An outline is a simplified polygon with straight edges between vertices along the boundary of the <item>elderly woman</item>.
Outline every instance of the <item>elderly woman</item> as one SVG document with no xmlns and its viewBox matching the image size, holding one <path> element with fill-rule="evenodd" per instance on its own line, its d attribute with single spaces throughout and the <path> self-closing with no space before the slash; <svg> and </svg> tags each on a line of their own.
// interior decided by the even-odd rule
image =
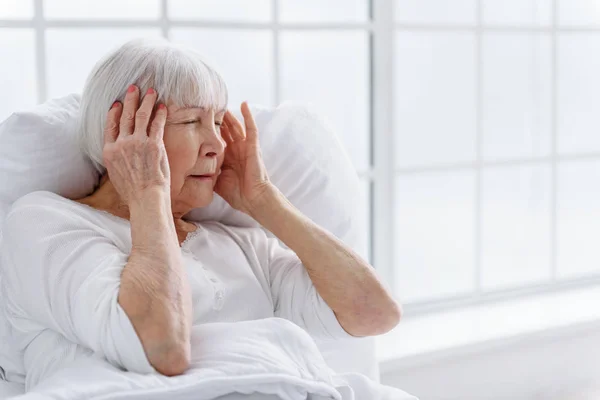
<svg viewBox="0 0 600 400">
<path fill-rule="evenodd" d="M 375 335 L 390 331 L 400 320 L 400 309 L 368 263 L 346 245 L 303 215 L 271 184 L 261 157 L 257 128 L 247 103 L 241 105 L 243 124 L 227 110 L 227 89 L 220 75 L 191 50 L 163 41 L 137 41 L 129 42 L 100 62 L 90 74 L 82 97 L 80 135 L 82 147 L 103 177 L 98 188 L 90 196 L 73 201 L 45 191 L 30 194 L 16 202 L 6 219 L 2 255 L 7 314 L 18 339 L 15 346 L 22 352 L 28 387 L 82 355 L 99 355 L 121 369 L 144 373 L 156 371 L 169 376 L 181 374 L 190 366 L 190 327 L 209 322 L 230 322 L 279 317 L 291 320 L 314 337 L 337 338 Z M 215 191 L 234 208 L 251 216 L 290 248 L 286 249 L 258 228 L 234 228 L 216 222 L 192 223 L 183 218 L 191 209 L 210 205 Z M 10 301 L 13 290 L 28 300 L 21 303 Z"/>
</svg>

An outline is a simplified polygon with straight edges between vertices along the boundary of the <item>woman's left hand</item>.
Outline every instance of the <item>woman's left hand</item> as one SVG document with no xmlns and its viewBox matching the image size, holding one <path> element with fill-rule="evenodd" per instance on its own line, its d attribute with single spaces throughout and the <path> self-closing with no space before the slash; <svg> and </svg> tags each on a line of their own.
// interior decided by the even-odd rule
<svg viewBox="0 0 600 400">
<path fill-rule="evenodd" d="M 220 175 L 215 186 L 215 192 L 222 197 L 234 208 L 252 216 L 252 210 L 266 201 L 276 190 L 270 181 L 263 162 L 259 144 L 257 127 L 248 105 L 245 101 L 241 106 L 241 110 L 244 120 L 245 128 L 241 123 L 230 111 L 226 112 L 220 133 L 227 144 Z"/>
</svg>

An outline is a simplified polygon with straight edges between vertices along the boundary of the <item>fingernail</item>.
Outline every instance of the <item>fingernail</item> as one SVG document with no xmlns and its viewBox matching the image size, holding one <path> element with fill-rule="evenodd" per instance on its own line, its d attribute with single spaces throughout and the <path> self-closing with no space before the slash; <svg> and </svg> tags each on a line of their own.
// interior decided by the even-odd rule
<svg viewBox="0 0 600 400">
<path fill-rule="evenodd" d="M 158 105 L 158 109 L 162 110 L 166 108 L 164 104 L 162 103 Z"/>
<path fill-rule="evenodd" d="M 147 94 L 154 94 L 155 92 L 153 88 L 149 88 L 147 91 Z"/>
<path fill-rule="evenodd" d="M 120 103 L 119 101 L 116 101 L 112 104 L 111 109 L 118 107 Z"/>
<path fill-rule="evenodd" d="M 135 91 L 136 89 L 135 84 L 134 86 L 133 84 L 129 86 L 127 92 L 131 93 Z"/>
</svg>

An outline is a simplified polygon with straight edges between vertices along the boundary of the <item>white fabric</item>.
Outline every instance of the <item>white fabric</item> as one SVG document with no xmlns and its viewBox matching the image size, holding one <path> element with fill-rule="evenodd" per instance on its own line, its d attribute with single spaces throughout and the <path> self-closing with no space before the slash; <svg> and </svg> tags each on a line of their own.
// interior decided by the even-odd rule
<svg viewBox="0 0 600 400">
<path fill-rule="evenodd" d="M 193 399 L 197 400 L 246 398 L 242 396 L 226 396 L 233 393 L 248 394 L 248 399 L 265 400 L 264 395 L 273 395 L 282 400 L 416 400 L 405 392 L 370 381 L 358 374 L 335 374 L 326 364 L 309 335 L 295 324 L 279 318 L 229 323 L 211 323 L 194 327 L 191 335 L 192 351 L 191 358 L 192 368 L 183 375 L 168 377 L 155 373 L 143 374 L 121 371 L 103 360 L 95 357 L 85 357 L 78 360 L 69 367 L 57 372 L 25 395 L 15 398 L 35 400 L 41 399 L 68 400 L 90 399 L 99 400 L 163 400 L 167 398 L 171 400 Z"/>
<path fill-rule="evenodd" d="M 24 385 L 20 383 L 15 382 L 11 382 L 0 380 L 0 399 L 2 400 L 10 398 L 24 393 Z"/>
<path fill-rule="evenodd" d="M 292 203 L 311 219 L 337 236 L 364 256 L 366 244 L 362 239 L 365 228 L 358 225 L 357 206 L 359 182 L 352 165 L 335 134 L 317 114 L 304 106 L 288 103 L 271 110 L 255 106 L 252 107 L 259 129 L 263 158 L 273 182 Z M 21 196 L 39 190 L 47 190 L 69 198 L 79 198 L 92 192 L 99 179 L 90 163 L 77 148 L 75 130 L 79 109 L 79 95 L 71 95 L 42 104 L 31 111 L 15 113 L 0 126 L 0 226 L 9 207 Z M 373 339 L 355 339 L 347 343 L 341 341 L 319 345 L 327 362 L 338 372 L 347 371 L 360 372 L 378 380 Z M 217 195 L 211 205 L 205 208 L 193 210 L 188 217 L 195 221 L 213 220 L 236 226 L 258 226 L 254 220 L 234 210 Z M 0 348 L 0 366 L 5 367 L 9 380 L 18 379 L 12 375 L 20 363 L 10 348 Z M 5 336 L 4 320 L 0 314 L 0 341 Z"/>
<path fill-rule="evenodd" d="M 0 125 L 0 239 L 2 236 L 1 227 L 6 213 L 14 201 L 26 194 L 36 190 L 49 190 L 73 198 L 79 198 L 92 191 L 97 181 L 97 177 L 92 166 L 79 150 L 75 136 L 76 120 L 79 110 L 79 96 L 71 95 L 63 98 L 51 100 L 30 110 L 14 113 Z M 0 345 L 0 365 L 6 372 L 6 377 L 9 381 L 22 382 L 23 377 L 18 374 L 22 367 L 22 362 L 12 348 Z M 6 343 L 6 319 L 0 314 L 0 343 Z"/>
<path fill-rule="evenodd" d="M 63 98 L 50 100 L 30 110 L 14 113 L 0 125 L 0 224 L 12 202 L 28 193 L 40 190 L 48 190 L 70 198 L 80 198 L 91 192 L 98 179 L 91 164 L 79 149 L 76 138 L 76 124 L 79 111 L 79 96 L 71 95 Z"/>
<path fill-rule="evenodd" d="M 15 347 L 25 355 L 26 388 L 31 388 L 49 373 L 78 357 L 80 351 L 73 344 L 79 344 L 108 359 L 114 366 L 135 372 L 144 373 L 153 372 L 127 316 L 117 302 L 121 274 L 131 251 L 131 233 L 129 221 L 64 198 L 50 192 L 33 192 L 17 201 L 5 219 L 3 240 L 0 248 L 6 315 L 15 332 Z M 217 222 L 204 222 L 182 245 L 194 308 L 193 323 L 230 322 L 259 319 L 277 316 L 291 320 L 306 330 L 315 338 L 334 339 L 349 337 L 339 325 L 331 310 L 318 294 L 295 253 L 280 246 L 278 240 L 268 239 L 262 229 L 229 227 Z"/>
<path fill-rule="evenodd" d="M 131 250 L 131 234 L 129 221 L 64 198 L 50 192 L 33 192 L 16 201 L 5 220 L 0 254 L 3 271 L 2 292 L 5 296 L 4 308 L 12 330 L 10 345 L 23 353 L 28 398 L 40 394 L 62 399 L 93 398 L 102 394 L 104 398 L 161 398 L 168 388 L 170 399 L 184 398 L 191 393 L 203 393 L 196 399 L 213 399 L 233 392 L 274 394 L 283 399 L 303 399 L 309 394 L 316 399 L 413 399 L 403 392 L 377 384 L 356 374 L 335 374 L 327 365 L 312 338 L 331 340 L 351 338 L 340 325 L 332 311 L 319 295 L 296 254 L 282 247 L 276 239 L 268 239 L 263 229 L 231 227 L 218 222 L 197 223 L 197 230 L 182 244 L 182 253 L 192 292 L 193 313 L 192 368 L 183 377 L 169 378 L 157 373 L 148 361 L 141 344 L 126 314 L 117 302 L 121 274 Z M 134 394 L 131 386 L 144 392 Z"/>
</svg>

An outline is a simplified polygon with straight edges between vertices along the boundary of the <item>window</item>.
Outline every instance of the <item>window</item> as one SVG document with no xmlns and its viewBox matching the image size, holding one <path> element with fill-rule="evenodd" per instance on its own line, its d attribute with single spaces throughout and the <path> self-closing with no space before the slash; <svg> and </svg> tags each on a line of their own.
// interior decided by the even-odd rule
<svg viewBox="0 0 600 400">
<path fill-rule="evenodd" d="M 395 292 L 416 310 L 435 308 L 442 304 L 471 302 L 597 281 L 600 274 L 600 253 L 594 239 L 600 231 L 600 163 L 600 113 L 599 81 L 594 73 L 600 65 L 600 7 L 595 0 L 456 0 L 395 0 L 394 63 L 394 188 L 393 265 L 392 270 Z"/>
<path fill-rule="evenodd" d="M 216 64 L 228 82 L 232 107 L 244 100 L 271 106 L 288 99 L 309 101 L 321 108 L 337 130 L 364 185 L 359 197 L 364 206 L 361 218 L 370 229 L 363 238 L 371 243 L 370 259 L 408 308 L 416 312 L 451 304 L 467 303 L 600 280 L 600 184 L 600 78 L 600 6 L 592 0 L 252 0 L 3 0 L 0 9 L 0 44 L 1 72 L 0 120 L 16 109 L 25 108 L 54 97 L 80 91 L 93 64 L 110 49 L 135 36 L 163 36 L 195 47 Z"/>
</svg>

